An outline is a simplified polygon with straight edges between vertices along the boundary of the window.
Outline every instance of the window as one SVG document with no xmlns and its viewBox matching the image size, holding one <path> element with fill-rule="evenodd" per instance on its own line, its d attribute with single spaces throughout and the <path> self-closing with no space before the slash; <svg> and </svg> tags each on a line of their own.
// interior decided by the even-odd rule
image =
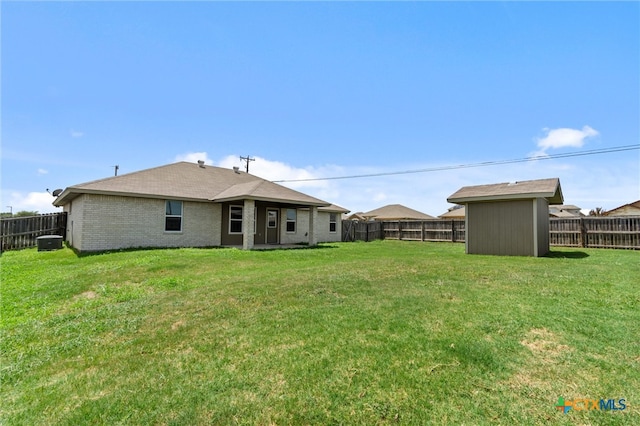
<svg viewBox="0 0 640 426">
<path fill-rule="evenodd" d="M 165 231 L 174 232 L 178 232 L 182 231 L 182 201 L 167 200 L 165 204 Z"/>
<path fill-rule="evenodd" d="M 296 232 L 296 227 L 297 213 L 296 209 L 287 209 L 286 214 L 286 232 L 288 232 L 292 233 Z"/>
<path fill-rule="evenodd" d="M 268 228 L 277 228 L 277 211 L 273 210 L 268 210 L 267 213 L 268 216 L 267 225 Z"/>
<path fill-rule="evenodd" d="M 243 207 L 241 206 L 230 206 L 229 215 L 229 234 L 235 234 L 242 233 L 242 229 Z"/>
<path fill-rule="evenodd" d="M 337 229 L 337 214 L 335 213 L 330 213 L 329 218 L 329 231 L 333 233 L 335 233 Z"/>
<path fill-rule="evenodd" d="M 229 217 L 229 234 L 238 234 L 243 233 L 243 225 L 242 227 L 243 219 L 243 206 L 230 206 Z M 254 234 L 256 234 L 257 214 L 257 208 L 254 211 L 254 224 L 253 228 Z"/>
</svg>

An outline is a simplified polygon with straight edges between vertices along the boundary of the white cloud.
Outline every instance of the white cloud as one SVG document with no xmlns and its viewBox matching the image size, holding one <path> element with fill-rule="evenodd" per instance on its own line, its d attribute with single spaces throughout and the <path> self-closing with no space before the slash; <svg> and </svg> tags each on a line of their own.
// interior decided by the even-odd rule
<svg viewBox="0 0 640 426">
<path fill-rule="evenodd" d="M 3 198 L 3 202 L 7 205 L 2 207 L 1 211 L 7 211 L 11 210 L 15 213 L 22 211 L 36 211 L 41 214 L 46 213 L 58 212 L 62 210 L 53 206 L 52 204 L 55 198 L 47 192 L 32 192 L 26 193 L 14 191 L 9 194 L 8 200 Z M 8 209 L 10 205 L 12 209 Z"/>
<path fill-rule="evenodd" d="M 214 162 L 208 156 L 208 152 L 187 152 L 189 153 L 180 154 L 175 157 L 174 161 L 177 162 L 183 162 L 181 161 L 196 163 L 200 160 L 204 161 L 208 165 L 213 165 Z"/>
<path fill-rule="evenodd" d="M 84 136 L 84 132 L 72 129 L 70 131 L 70 136 L 73 138 L 80 138 Z"/>
<path fill-rule="evenodd" d="M 37 170 L 37 174 L 40 175 L 44 175 L 48 174 L 48 170 L 40 168 Z"/>
<path fill-rule="evenodd" d="M 568 128 L 550 129 L 546 128 L 542 130 L 547 134 L 541 138 L 537 138 L 537 144 L 539 151 L 535 152 L 533 156 L 542 156 L 547 155 L 547 150 L 568 147 L 580 148 L 584 145 L 587 138 L 591 138 L 599 135 L 599 132 L 589 126 L 585 125 L 581 130 Z"/>
</svg>

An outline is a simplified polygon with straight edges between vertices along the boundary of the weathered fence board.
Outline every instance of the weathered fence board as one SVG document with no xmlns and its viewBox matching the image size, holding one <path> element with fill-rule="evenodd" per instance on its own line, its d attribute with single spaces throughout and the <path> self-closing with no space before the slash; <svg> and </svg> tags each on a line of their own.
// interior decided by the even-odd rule
<svg viewBox="0 0 640 426">
<path fill-rule="evenodd" d="M 465 220 L 460 220 L 434 219 L 435 220 L 415 221 L 382 221 L 384 229 L 384 238 L 389 239 L 414 240 L 421 241 L 443 241 L 464 242 L 465 236 Z"/>
<path fill-rule="evenodd" d="M 550 218 L 550 245 L 601 248 L 640 249 L 640 216 L 634 217 L 604 217 L 560 218 Z"/>
<path fill-rule="evenodd" d="M 563 246 L 601 248 L 640 249 L 640 216 L 636 217 L 591 217 L 569 218 L 550 218 L 550 246 Z M 393 239 L 417 241 L 442 241 L 465 242 L 465 220 L 436 219 L 422 221 L 398 221 L 364 222 L 343 221 L 343 230 L 347 229 L 352 230 L 348 238 L 343 237 L 343 241 L 354 241 L 358 240 L 371 241 L 375 239 Z M 374 224 L 380 224 L 381 230 L 380 234 L 365 231 Z M 356 228 L 362 230 L 356 232 Z"/>
<path fill-rule="evenodd" d="M 347 220 L 342 220 L 342 241 L 348 242 L 361 241 L 372 241 L 384 238 L 383 222 L 362 222 Z"/>
<path fill-rule="evenodd" d="M 37 237 L 45 235 L 60 235 L 64 237 L 66 233 L 67 214 L 63 212 L 62 213 L 42 214 L 44 215 L 0 219 L 0 252 L 4 251 L 35 247 L 37 243 Z"/>
</svg>

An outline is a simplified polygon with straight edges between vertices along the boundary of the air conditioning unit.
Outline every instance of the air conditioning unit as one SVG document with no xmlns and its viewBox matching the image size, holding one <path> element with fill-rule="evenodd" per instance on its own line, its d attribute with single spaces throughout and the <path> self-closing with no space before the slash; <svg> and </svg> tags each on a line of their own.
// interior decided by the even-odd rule
<svg viewBox="0 0 640 426">
<path fill-rule="evenodd" d="M 56 235 L 47 235 L 41 236 L 36 238 L 37 246 L 39 251 L 48 251 L 62 249 L 62 243 L 63 237 Z"/>
</svg>

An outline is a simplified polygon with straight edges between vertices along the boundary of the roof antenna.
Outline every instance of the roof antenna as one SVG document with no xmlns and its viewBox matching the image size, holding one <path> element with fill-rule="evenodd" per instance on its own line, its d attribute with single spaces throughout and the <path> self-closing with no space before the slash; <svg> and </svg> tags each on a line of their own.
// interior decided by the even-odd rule
<svg viewBox="0 0 640 426">
<path fill-rule="evenodd" d="M 240 156 L 240 159 L 246 162 L 246 173 L 249 173 L 249 162 L 251 161 L 255 161 L 255 158 L 251 158 L 250 156 L 244 157 Z"/>
<path fill-rule="evenodd" d="M 114 167 L 114 176 L 117 176 L 118 175 L 119 165 L 115 165 L 111 167 Z"/>
</svg>

